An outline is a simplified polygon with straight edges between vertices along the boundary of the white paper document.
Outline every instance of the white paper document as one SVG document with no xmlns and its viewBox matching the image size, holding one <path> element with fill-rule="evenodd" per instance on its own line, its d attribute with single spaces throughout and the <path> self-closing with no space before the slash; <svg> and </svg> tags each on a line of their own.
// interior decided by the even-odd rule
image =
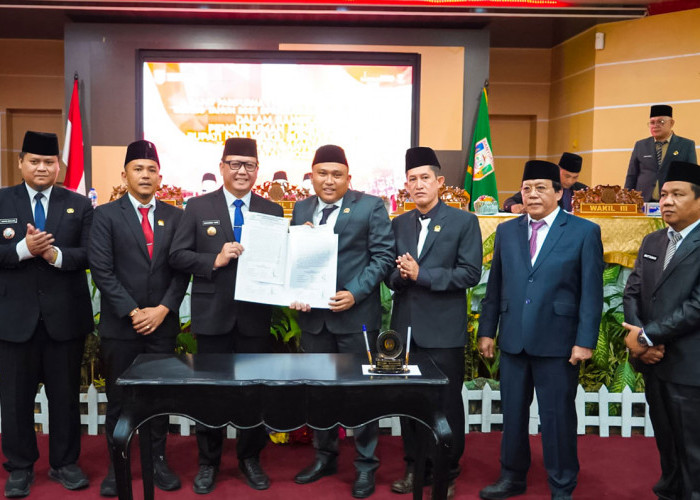
<svg viewBox="0 0 700 500">
<path fill-rule="evenodd" d="M 308 304 L 314 308 L 329 308 L 329 300 L 336 292 L 337 257 L 338 239 L 335 233 L 324 226 L 313 228 L 306 226 L 295 226 L 289 227 L 286 219 L 259 213 L 249 212 L 246 216 L 242 232 L 241 244 L 245 249 L 238 259 L 235 295 L 236 300 L 287 306 L 296 301 Z"/>
</svg>

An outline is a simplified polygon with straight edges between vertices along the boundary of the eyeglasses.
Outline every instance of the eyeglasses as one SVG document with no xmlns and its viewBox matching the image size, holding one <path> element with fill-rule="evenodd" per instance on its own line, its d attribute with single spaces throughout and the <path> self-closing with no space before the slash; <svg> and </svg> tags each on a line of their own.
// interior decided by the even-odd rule
<svg viewBox="0 0 700 500">
<path fill-rule="evenodd" d="M 654 120 L 648 122 L 647 125 L 650 127 L 657 125 L 662 126 L 666 124 L 667 122 L 667 120 L 665 120 L 661 119 L 663 120 L 658 120 L 654 121 Z"/>
<path fill-rule="evenodd" d="M 252 173 L 257 169 L 258 165 L 256 162 L 251 162 L 229 161 L 223 161 L 223 163 L 227 164 L 231 171 L 238 171 L 243 166 L 247 172 Z"/>
</svg>

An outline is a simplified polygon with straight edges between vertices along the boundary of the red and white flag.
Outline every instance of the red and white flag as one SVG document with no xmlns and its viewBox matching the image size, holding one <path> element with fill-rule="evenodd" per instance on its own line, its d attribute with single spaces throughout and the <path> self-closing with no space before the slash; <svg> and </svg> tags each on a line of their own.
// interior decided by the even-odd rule
<svg viewBox="0 0 700 500">
<path fill-rule="evenodd" d="M 84 153 L 83 138 L 78 87 L 79 81 L 76 76 L 74 80 L 74 84 L 67 121 L 62 159 L 67 166 L 66 176 L 64 182 L 64 187 L 84 195 L 86 194 L 85 184 L 84 163 Z"/>
</svg>

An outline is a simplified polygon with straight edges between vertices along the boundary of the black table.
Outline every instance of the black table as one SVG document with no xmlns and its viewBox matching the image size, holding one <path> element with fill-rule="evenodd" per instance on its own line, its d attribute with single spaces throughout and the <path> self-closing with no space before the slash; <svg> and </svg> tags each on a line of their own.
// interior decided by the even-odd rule
<svg viewBox="0 0 700 500">
<path fill-rule="evenodd" d="M 222 427 L 230 424 L 239 429 L 251 428 L 263 424 L 279 432 L 290 431 L 306 424 L 315 429 L 328 429 L 338 424 L 352 428 L 389 416 L 405 416 L 413 418 L 424 424 L 424 437 L 420 441 L 420 456 L 424 457 L 431 441 L 435 443 L 433 450 L 434 470 L 433 499 L 446 499 L 448 462 L 451 433 L 442 409 L 442 387 L 448 380 L 429 358 L 416 354 L 410 362 L 418 365 L 422 376 L 364 376 L 360 365 L 367 364 L 367 356 L 352 354 L 221 354 L 171 355 L 141 354 L 115 383 L 123 387 L 123 410 L 115 429 L 112 449 L 119 499 L 132 500 L 129 445 L 133 435 L 139 427 L 144 499 L 153 499 L 153 473 L 150 432 L 150 419 L 159 415 L 183 415 L 210 427 Z M 419 458 L 416 464 L 415 478 L 422 478 L 425 461 Z M 422 499 L 422 484 L 415 484 L 413 499 Z"/>
</svg>

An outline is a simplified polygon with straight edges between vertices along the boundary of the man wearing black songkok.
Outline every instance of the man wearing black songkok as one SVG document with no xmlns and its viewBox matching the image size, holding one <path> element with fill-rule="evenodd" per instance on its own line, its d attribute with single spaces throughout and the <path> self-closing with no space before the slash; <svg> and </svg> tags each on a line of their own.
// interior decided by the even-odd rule
<svg viewBox="0 0 700 500">
<path fill-rule="evenodd" d="M 190 199 L 171 246 L 170 263 L 176 268 L 193 275 L 191 302 L 192 314 L 191 330 L 197 337 L 198 353 L 260 353 L 272 351 L 272 336 L 270 332 L 271 306 L 234 300 L 238 258 L 244 250 L 240 243 L 240 237 L 245 228 L 245 217 L 250 211 L 283 217 L 283 207 L 250 192 L 256 181 L 259 169 L 256 140 L 248 138 L 231 138 L 226 141 L 219 167 L 224 186 L 214 192 Z M 268 489 L 270 482 L 259 462 L 259 456 L 268 439 L 265 427 L 259 426 L 253 429 L 239 431 L 236 448 L 240 469 L 248 485 L 257 490 Z M 197 424 L 197 439 L 199 450 L 199 472 L 195 478 L 193 488 L 196 493 L 205 494 L 213 491 L 221 459 L 223 440 L 222 429 L 212 429 Z"/>
<path fill-rule="evenodd" d="M 629 330 L 625 342 L 644 373 L 646 395 L 660 457 L 662 476 L 653 488 L 654 493 L 661 499 L 700 499 L 700 374 L 700 246 L 700 166 L 686 162 L 672 162 L 660 193 L 660 206 L 662 217 L 669 227 L 647 235 L 642 242 L 634 268 L 626 284 L 624 300 L 625 322 L 623 326 Z"/>
<path fill-rule="evenodd" d="M 668 105 L 652 105 L 650 111 L 650 116 L 648 124 L 651 136 L 636 142 L 630 160 L 624 187 L 641 191 L 644 201 L 658 201 L 660 187 L 665 181 L 669 166 L 672 161 L 697 162 L 695 147 L 695 142 L 677 135 L 671 130 L 675 123 L 673 116 L 673 108 Z"/>
<path fill-rule="evenodd" d="M 106 435 L 108 446 L 111 453 L 113 433 L 122 408 L 122 387 L 115 384 L 116 380 L 138 355 L 144 353 L 172 354 L 175 349 L 175 338 L 180 331 L 179 308 L 189 282 L 189 275 L 174 269 L 168 264 L 170 248 L 176 229 L 183 215 L 182 210 L 157 200 L 155 194 L 161 184 L 160 165 L 155 144 L 139 139 L 127 147 L 122 180 L 127 185 L 127 193 L 119 199 L 96 208 L 91 234 L 88 258 L 92 276 L 101 293 L 101 314 L 98 329 L 100 336 L 102 357 L 106 373 L 106 390 L 108 398 L 106 417 Z M 168 421 L 168 416 L 153 419 L 151 428 L 154 462 L 154 485 L 166 491 L 180 489 L 181 482 L 168 466 L 165 456 L 165 449 Z M 116 483 L 113 465 L 111 459 L 108 474 L 102 482 L 100 492 L 102 496 L 117 496 Z"/>
<path fill-rule="evenodd" d="M 88 239 L 93 216 L 92 206 L 88 198 L 55 185 L 60 170 L 58 140 L 56 134 L 27 131 L 18 161 L 23 180 L 21 184 L 0 190 L 0 322 L 0 398 L 2 405 L 2 448 L 7 460 L 3 465 L 10 474 L 5 487 L 5 497 L 22 497 L 28 495 L 34 476 L 33 467 L 38 455 L 34 425 L 34 403 L 38 384 L 43 381 L 49 403 L 50 426 L 49 449 L 49 477 L 71 490 L 88 487 L 88 480 L 78 465 L 81 437 L 79 404 L 80 372 L 85 336 L 94 330 L 91 302 L 86 277 Z"/>
</svg>

